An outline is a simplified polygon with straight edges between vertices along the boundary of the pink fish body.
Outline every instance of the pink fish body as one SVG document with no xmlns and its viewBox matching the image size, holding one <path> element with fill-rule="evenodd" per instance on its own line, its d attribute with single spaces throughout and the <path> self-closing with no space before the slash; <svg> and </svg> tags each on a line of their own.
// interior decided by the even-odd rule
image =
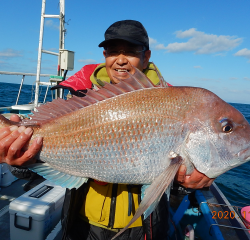
<svg viewBox="0 0 250 240">
<path fill-rule="evenodd" d="M 23 125 L 36 125 L 32 140 L 38 136 L 43 136 L 43 147 L 38 158 L 46 163 L 32 169 L 52 181 L 69 188 L 78 187 L 89 178 L 106 182 L 134 184 L 146 184 L 150 185 L 134 219 L 138 218 L 149 206 L 157 201 L 172 181 L 181 163 L 178 159 L 182 159 L 190 172 L 195 168 L 209 177 L 214 178 L 228 170 L 250 160 L 250 125 L 240 112 L 211 92 L 202 88 L 186 87 L 165 87 L 163 83 L 159 86 L 155 86 L 144 76 L 136 71 L 136 75 L 115 85 L 107 84 L 97 92 L 89 91 L 86 97 L 82 98 L 74 97 L 67 101 L 57 100 L 38 108 L 38 113 L 35 113 L 31 120 L 23 121 Z M 0 128 L 10 124 L 6 119 L 0 116 Z"/>
<path fill-rule="evenodd" d="M 91 178 L 107 182 L 142 184 L 149 184 L 169 166 L 170 162 L 169 154 L 173 152 L 179 154 L 190 166 L 190 162 L 201 172 L 213 179 L 228 170 L 249 160 L 250 152 L 250 126 L 241 113 L 209 91 L 200 88 L 184 87 L 172 87 L 166 88 L 156 87 L 143 89 L 122 94 L 96 103 L 49 121 L 36 130 L 33 137 L 44 136 L 43 148 L 40 154 L 40 160 L 44 161 L 54 168 L 72 175 Z"/>
</svg>

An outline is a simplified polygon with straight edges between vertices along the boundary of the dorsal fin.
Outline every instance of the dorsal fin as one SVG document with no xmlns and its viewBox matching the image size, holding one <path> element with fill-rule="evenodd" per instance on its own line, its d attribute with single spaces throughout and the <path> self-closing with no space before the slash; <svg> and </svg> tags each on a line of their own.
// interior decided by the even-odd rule
<svg viewBox="0 0 250 240">
<path fill-rule="evenodd" d="M 163 77 L 154 63 L 152 62 L 153 65 L 157 74 L 158 78 L 160 79 L 160 83 L 159 86 L 164 87 L 168 87 L 168 85 L 166 81 L 165 81 Z"/>
<path fill-rule="evenodd" d="M 114 97 L 128 92 L 135 91 L 140 89 L 158 87 L 166 87 L 161 84 L 155 86 L 148 77 L 135 67 L 135 72 L 133 75 L 128 72 L 130 77 L 124 80 L 118 79 L 120 82 L 116 84 L 112 84 L 105 82 L 103 87 L 100 89 L 95 91 L 90 89 L 87 90 L 86 96 L 82 97 L 78 97 L 74 96 L 70 99 L 66 100 L 60 98 L 46 104 L 38 107 L 36 112 L 33 112 L 33 115 L 30 115 L 31 119 L 22 121 L 21 125 L 30 126 L 38 126 L 58 117 L 60 117 L 64 115 L 85 107 L 96 103 L 106 99 Z"/>
</svg>

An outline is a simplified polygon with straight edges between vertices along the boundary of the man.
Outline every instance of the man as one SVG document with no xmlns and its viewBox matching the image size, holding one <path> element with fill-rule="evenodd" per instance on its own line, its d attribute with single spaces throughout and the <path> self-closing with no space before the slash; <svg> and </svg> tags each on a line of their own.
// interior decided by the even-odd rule
<svg viewBox="0 0 250 240">
<path fill-rule="evenodd" d="M 138 207 L 140 200 L 140 186 L 120 184 L 112 184 L 90 180 L 77 190 L 67 191 L 64 204 L 62 221 L 64 234 L 63 239 L 99 239 L 103 240 L 110 239 L 122 228 L 126 226 L 133 216 L 135 211 Z M 68 88 L 74 95 L 81 95 L 87 88 L 91 88 L 94 84 L 98 86 L 104 81 L 110 82 L 114 84 L 118 83 L 120 79 L 125 79 L 129 77 L 128 72 L 134 74 L 134 66 L 145 73 L 155 85 L 159 83 L 159 79 L 153 64 L 149 62 L 151 54 L 147 32 L 140 22 L 129 20 L 115 22 L 109 27 L 105 33 L 105 41 L 99 44 L 99 47 L 104 47 L 103 54 L 105 58 L 105 64 L 86 65 L 81 70 L 57 87 Z M 28 149 L 23 148 L 32 135 L 32 129 L 23 127 L 11 127 L 0 130 L 0 162 L 5 162 L 11 165 L 17 165 L 21 166 L 36 162 L 35 156 L 41 148 L 42 144 L 42 139 L 38 137 Z M 164 195 L 157 208 L 148 219 L 143 220 L 139 219 L 122 235 L 122 239 L 136 239 L 140 240 L 145 239 L 167 239 L 167 233 L 166 228 L 168 220 L 168 205 Z M 186 171 L 185 166 L 181 166 L 176 177 L 176 181 L 180 183 L 185 187 L 194 188 L 201 188 L 205 186 L 209 186 L 213 180 L 195 170 L 189 178 L 184 175 Z M 12 121 L 19 121 L 18 116 L 13 116 Z"/>
</svg>

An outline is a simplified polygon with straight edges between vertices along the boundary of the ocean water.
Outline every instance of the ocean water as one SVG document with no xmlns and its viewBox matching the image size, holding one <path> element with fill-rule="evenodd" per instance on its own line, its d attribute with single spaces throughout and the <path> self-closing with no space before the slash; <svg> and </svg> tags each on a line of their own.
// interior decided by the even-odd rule
<svg viewBox="0 0 250 240">
<path fill-rule="evenodd" d="M 246 205 L 250 206 L 250 160 L 249 162 L 230 170 L 227 172 L 218 177 L 215 181 L 218 186 L 229 200 L 232 205 L 239 206 L 246 206 Z M 245 117 L 250 124 L 250 104 L 245 104 L 229 103 L 241 112 Z"/>
<path fill-rule="evenodd" d="M 217 178 L 215 181 L 219 187 L 231 203 L 232 205 L 241 206 L 250 205 L 250 161 L 244 164 L 225 173 Z M 0 107 L 9 106 L 15 104 L 17 95 L 19 90 L 19 84 L 13 84 L 0 82 Z M 34 101 L 34 87 L 27 85 L 23 85 L 18 104 L 23 104 Z M 243 104 L 229 103 L 240 111 L 244 115 L 246 119 L 250 122 L 250 104 Z M 42 102 L 46 89 L 46 87 L 41 87 L 39 101 Z M 51 94 L 49 90 L 47 99 L 51 102 Z"/>
<path fill-rule="evenodd" d="M 0 107 L 15 105 L 19 90 L 20 85 L 18 84 L 6 83 L 0 82 Z M 18 104 L 24 104 L 31 103 L 34 101 L 35 95 L 35 85 L 23 85 L 22 90 L 19 97 Z M 46 86 L 42 86 L 41 88 L 40 86 L 39 98 L 39 102 L 43 102 L 44 96 L 47 88 Z M 47 101 L 51 101 L 52 97 L 51 95 L 51 91 L 49 89 L 47 96 Z"/>
</svg>

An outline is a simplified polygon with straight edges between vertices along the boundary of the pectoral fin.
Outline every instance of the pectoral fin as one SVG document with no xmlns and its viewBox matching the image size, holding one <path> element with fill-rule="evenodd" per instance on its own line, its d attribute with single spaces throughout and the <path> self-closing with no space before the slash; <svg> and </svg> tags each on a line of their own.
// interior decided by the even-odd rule
<svg viewBox="0 0 250 240">
<path fill-rule="evenodd" d="M 49 180 L 54 183 L 61 186 L 61 187 L 70 188 L 68 189 L 76 188 L 76 189 L 80 187 L 83 183 L 87 182 L 88 179 L 86 178 L 81 177 L 73 176 L 69 174 L 64 173 L 54 169 L 47 164 L 45 163 L 36 163 L 38 164 L 31 165 L 30 164 L 29 169 L 33 171 L 44 177 L 45 179 Z"/>
<path fill-rule="evenodd" d="M 145 217 L 146 217 L 151 213 L 153 212 L 163 194 L 172 182 L 179 168 L 182 163 L 182 158 L 178 156 L 172 160 L 170 166 L 156 178 L 152 184 L 145 190 L 145 195 L 136 212 L 134 216 L 127 226 L 124 228 L 112 238 L 112 240 L 119 236 L 121 234 L 144 213 L 146 214 Z"/>
</svg>

